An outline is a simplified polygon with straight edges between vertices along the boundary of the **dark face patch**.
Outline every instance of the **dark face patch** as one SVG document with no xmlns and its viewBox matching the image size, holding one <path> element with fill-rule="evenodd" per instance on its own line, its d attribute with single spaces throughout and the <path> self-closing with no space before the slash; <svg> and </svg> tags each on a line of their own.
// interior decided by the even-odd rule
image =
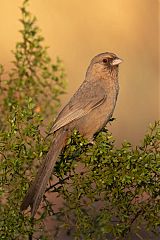
<svg viewBox="0 0 160 240">
<path fill-rule="evenodd" d="M 116 57 L 104 57 L 102 60 L 102 64 L 105 64 L 103 65 L 110 67 L 108 66 L 112 66 L 112 63 L 115 58 Z"/>
</svg>

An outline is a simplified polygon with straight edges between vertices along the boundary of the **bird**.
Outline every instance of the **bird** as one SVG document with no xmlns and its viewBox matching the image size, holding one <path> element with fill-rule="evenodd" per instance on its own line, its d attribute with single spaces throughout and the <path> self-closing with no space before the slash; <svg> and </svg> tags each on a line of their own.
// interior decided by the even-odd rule
<svg viewBox="0 0 160 240">
<path fill-rule="evenodd" d="M 85 78 L 81 85 L 75 93 L 71 98 L 67 105 L 61 110 L 56 119 L 51 129 L 51 133 L 54 133 L 54 139 L 52 142 L 48 152 L 43 160 L 41 165 L 35 178 L 33 182 L 30 186 L 23 200 L 20 208 L 21 212 L 22 212 L 30 206 L 31 208 L 31 213 L 32 217 L 34 217 L 42 200 L 44 194 L 47 187 L 47 184 L 52 173 L 55 164 L 61 152 L 65 146 L 74 129 L 78 130 L 80 134 L 90 142 L 93 142 L 94 134 L 98 132 L 108 123 L 112 116 L 117 101 L 117 97 L 119 92 L 119 83 L 118 79 L 119 65 L 122 61 L 116 54 L 109 52 L 105 52 L 97 55 L 92 59 L 86 72 Z"/>
</svg>

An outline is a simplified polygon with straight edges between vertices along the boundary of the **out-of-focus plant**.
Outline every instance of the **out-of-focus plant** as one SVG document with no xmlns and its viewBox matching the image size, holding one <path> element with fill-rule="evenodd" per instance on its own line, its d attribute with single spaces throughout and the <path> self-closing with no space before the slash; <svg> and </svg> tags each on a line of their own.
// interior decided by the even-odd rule
<svg viewBox="0 0 160 240">
<path fill-rule="evenodd" d="M 13 66 L 9 73 L 5 73 L 2 64 L 0 67 L 0 195 L 1 199 L 0 210 L 0 239 L 23 239 L 34 232 L 36 227 L 29 217 L 23 217 L 19 212 L 19 207 L 25 192 L 28 187 L 28 182 L 35 173 L 36 167 L 39 163 L 39 160 L 48 148 L 49 142 L 44 140 L 44 136 L 41 132 L 47 131 L 47 127 L 51 124 L 48 121 L 46 127 L 42 122 L 44 117 L 53 120 L 56 111 L 60 104 L 60 95 L 64 93 L 65 85 L 65 76 L 62 63 L 59 58 L 53 64 L 47 52 L 47 48 L 43 46 L 43 38 L 36 23 L 36 17 L 32 16 L 28 8 L 29 0 L 24 0 L 21 9 L 21 19 L 22 29 L 20 30 L 21 36 L 21 41 L 17 42 L 15 50 L 13 52 L 14 57 Z"/>
</svg>

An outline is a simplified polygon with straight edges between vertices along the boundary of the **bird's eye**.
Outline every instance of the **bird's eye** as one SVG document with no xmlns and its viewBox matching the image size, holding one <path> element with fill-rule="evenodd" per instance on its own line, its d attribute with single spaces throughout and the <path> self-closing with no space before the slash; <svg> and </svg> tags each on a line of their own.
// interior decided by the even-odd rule
<svg viewBox="0 0 160 240">
<path fill-rule="evenodd" d="M 108 61 L 108 59 L 104 58 L 103 61 L 103 63 L 107 63 Z"/>
</svg>

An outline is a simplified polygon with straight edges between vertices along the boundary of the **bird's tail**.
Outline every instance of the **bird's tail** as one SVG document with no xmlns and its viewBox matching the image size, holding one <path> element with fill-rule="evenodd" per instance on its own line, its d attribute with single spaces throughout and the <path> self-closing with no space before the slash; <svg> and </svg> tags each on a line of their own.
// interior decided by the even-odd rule
<svg viewBox="0 0 160 240">
<path fill-rule="evenodd" d="M 42 163 L 42 165 L 40 168 L 34 181 L 28 190 L 24 199 L 21 206 L 21 211 L 25 210 L 26 209 L 30 206 L 31 208 L 31 212 L 32 216 L 34 216 L 39 206 L 46 188 L 47 184 L 48 181 L 51 175 L 53 168 L 60 153 L 64 146 L 65 146 L 67 137 L 67 132 L 62 130 L 59 130 L 56 135 L 57 135 L 48 152 L 45 158 Z"/>
</svg>

